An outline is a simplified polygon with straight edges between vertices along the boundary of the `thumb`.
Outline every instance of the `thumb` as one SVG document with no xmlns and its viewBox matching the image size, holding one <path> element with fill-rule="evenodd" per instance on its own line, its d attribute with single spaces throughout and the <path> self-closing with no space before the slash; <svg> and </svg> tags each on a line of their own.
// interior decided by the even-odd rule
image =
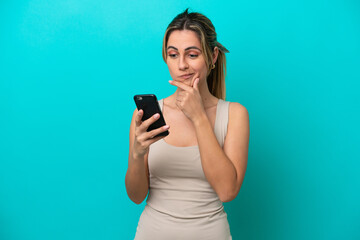
<svg viewBox="0 0 360 240">
<path fill-rule="evenodd" d="M 194 89 L 199 90 L 198 86 L 199 80 L 199 78 L 196 78 L 194 81 L 193 85 Z"/>
</svg>

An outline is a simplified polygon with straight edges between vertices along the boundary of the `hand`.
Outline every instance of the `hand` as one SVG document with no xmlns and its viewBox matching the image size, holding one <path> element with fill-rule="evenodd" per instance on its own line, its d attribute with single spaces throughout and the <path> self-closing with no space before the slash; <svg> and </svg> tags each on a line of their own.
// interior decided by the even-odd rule
<svg viewBox="0 0 360 240">
<path fill-rule="evenodd" d="M 176 104 L 179 109 L 192 121 L 194 122 L 196 119 L 198 117 L 205 113 L 205 108 L 204 110 L 202 99 L 199 90 L 198 86 L 199 82 L 199 78 L 196 74 L 192 80 L 192 84 L 191 86 L 187 85 L 182 82 L 174 80 L 170 80 L 169 83 L 172 85 L 176 86 L 183 90 L 177 92 L 176 100 Z"/>
<path fill-rule="evenodd" d="M 166 136 L 162 136 L 154 137 L 163 132 L 164 132 L 169 129 L 169 126 L 167 125 L 161 127 L 148 132 L 147 131 L 148 127 L 153 123 L 158 120 L 160 116 L 159 113 L 154 114 L 153 116 L 146 120 L 142 122 L 141 120 L 143 115 L 143 110 L 140 109 L 137 114 L 135 120 L 135 137 L 134 141 L 133 154 L 137 156 L 142 157 L 147 153 L 150 145 L 155 142 L 165 137 Z"/>
</svg>

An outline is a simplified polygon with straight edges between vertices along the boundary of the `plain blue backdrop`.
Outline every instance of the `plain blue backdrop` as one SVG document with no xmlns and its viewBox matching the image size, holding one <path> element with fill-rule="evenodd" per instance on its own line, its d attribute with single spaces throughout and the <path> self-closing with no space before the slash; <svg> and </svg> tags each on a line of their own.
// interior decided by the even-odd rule
<svg viewBox="0 0 360 240">
<path fill-rule="evenodd" d="M 195 1 L 55 0 L 50 1 L 40 0 L 19 1 L 1 0 L 0 5 L 0 240 L 65 240 L 133 239 L 144 204 L 136 205 L 127 198 L 124 180 L 127 167 L 129 123 L 135 106 L 132 96 L 141 93 L 155 93 L 160 99 L 176 91 L 168 82 L 170 75 L 161 55 L 162 40 L 166 27 L 175 16 L 186 8 L 203 13 L 213 21 L 218 34 L 218 39 L 228 50 L 227 100 L 239 102 L 248 109 L 250 117 L 250 141 L 248 167 L 242 188 L 237 198 L 229 203 L 225 203 L 233 239 L 360 239 L 360 141 L 359 137 L 360 43 L 360 2 L 356 0 Z"/>
</svg>

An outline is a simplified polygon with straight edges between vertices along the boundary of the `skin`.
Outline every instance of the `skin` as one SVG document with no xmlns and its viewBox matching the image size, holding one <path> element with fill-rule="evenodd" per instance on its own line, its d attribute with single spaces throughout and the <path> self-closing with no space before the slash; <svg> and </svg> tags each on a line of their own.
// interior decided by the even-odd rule
<svg viewBox="0 0 360 240">
<path fill-rule="evenodd" d="M 170 34 L 167 45 L 167 56 L 166 60 L 172 80 L 168 82 L 177 88 L 175 92 L 164 100 L 163 114 L 168 125 L 150 132 L 146 132 L 147 127 L 157 120 L 155 116 L 141 123 L 142 112 L 135 109 L 130 128 L 129 165 L 125 180 L 127 192 L 131 200 L 139 204 L 146 198 L 149 188 L 148 155 L 149 146 L 153 143 L 162 139 L 168 144 L 180 147 L 198 145 L 200 153 L 202 165 L 206 178 L 217 194 L 222 202 L 232 201 L 237 195 L 241 187 L 245 174 L 247 164 L 249 137 L 249 118 L 247 109 L 239 103 L 231 102 L 229 108 L 229 118 L 228 129 L 223 148 L 219 145 L 213 130 L 214 126 L 218 99 L 209 92 L 206 79 L 209 73 L 209 69 L 202 54 L 200 41 L 195 32 L 188 30 L 176 30 Z M 171 125 L 171 131 L 167 137 L 152 138 L 159 133 L 168 130 Z M 212 62 L 216 63 L 219 49 L 215 46 L 212 57 Z M 193 74 L 188 77 L 180 77 L 188 73 Z"/>
</svg>

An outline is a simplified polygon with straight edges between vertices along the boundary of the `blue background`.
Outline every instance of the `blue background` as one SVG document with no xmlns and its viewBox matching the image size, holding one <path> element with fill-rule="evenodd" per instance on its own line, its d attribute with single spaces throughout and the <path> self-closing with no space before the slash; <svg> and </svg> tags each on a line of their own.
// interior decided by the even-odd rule
<svg viewBox="0 0 360 240">
<path fill-rule="evenodd" d="M 212 20 L 218 33 L 218 39 L 228 50 L 227 100 L 239 102 L 249 110 L 251 128 L 248 167 L 241 191 L 235 200 L 225 205 L 234 239 L 360 239 L 360 149 L 359 145 L 360 35 L 360 2 L 356 0 L 308 0 L 194 1 L 151 1 L 39 0 L 19 1 L 1 0 L 0 8 L 0 240 L 83 239 L 133 239 L 144 204 L 136 205 L 129 200 L 126 194 L 124 180 L 127 167 L 129 125 L 135 105 L 132 98 L 135 93 L 155 93 L 160 99 L 169 95 L 176 89 L 168 83 L 170 76 L 161 55 L 162 39 L 167 26 L 173 18 L 187 7 L 204 14 Z"/>
</svg>

